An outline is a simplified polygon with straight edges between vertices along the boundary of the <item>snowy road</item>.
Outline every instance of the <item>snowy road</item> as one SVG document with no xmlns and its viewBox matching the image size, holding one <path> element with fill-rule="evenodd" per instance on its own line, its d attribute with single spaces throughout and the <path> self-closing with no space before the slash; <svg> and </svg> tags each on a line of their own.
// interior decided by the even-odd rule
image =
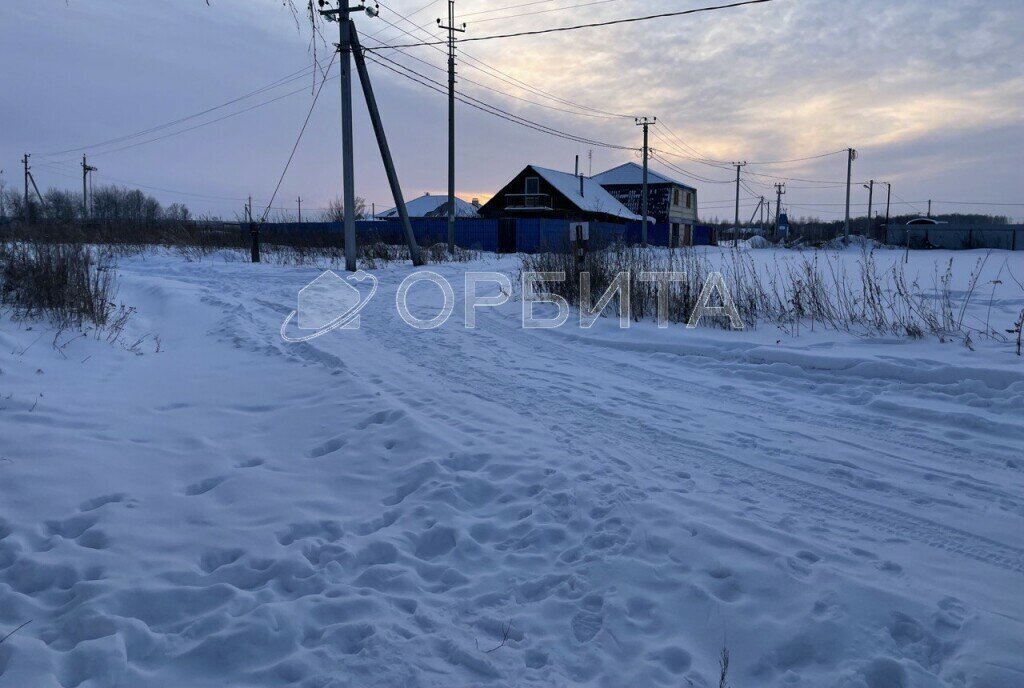
<svg viewBox="0 0 1024 688">
<path fill-rule="evenodd" d="M 623 332 L 606 320 L 593 329 L 521 330 L 518 303 L 479 310 L 476 330 L 463 328 L 462 297 L 448 325 L 428 332 L 409 329 L 394 310 L 394 293 L 408 267 L 380 270 L 380 292 L 363 314 L 360 331 L 338 331 L 304 344 L 286 344 L 277 334 L 300 289 L 318 270 L 151 257 L 129 259 L 123 267 L 122 299 L 138 307 L 137 334 L 154 333 L 139 357 L 100 342 L 74 341 L 62 353 L 4 320 L 0 357 L 0 635 L 30 618 L 31 624 L 0 646 L 0 686 L 645 686 L 718 686 L 718 655 L 729 647 L 733 687 L 772 686 L 1019 686 L 1024 677 L 1024 370 L 1007 354 L 933 343 L 859 342 L 818 333 L 782 342 L 774 332 L 659 331 L 648 323 Z M 428 287 L 414 289 L 409 302 L 433 316 L 440 294 Z M 515 273 L 515 262 L 490 260 L 470 267 Z M 458 286 L 464 266 L 434 267 Z"/>
</svg>

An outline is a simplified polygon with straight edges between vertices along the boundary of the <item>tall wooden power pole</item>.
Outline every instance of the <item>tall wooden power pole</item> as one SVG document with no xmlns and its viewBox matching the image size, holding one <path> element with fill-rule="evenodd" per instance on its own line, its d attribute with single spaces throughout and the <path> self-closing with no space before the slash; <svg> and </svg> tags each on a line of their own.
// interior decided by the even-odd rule
<svg viewBox="0 0 1024 688">
<path fill-rule="evenodd" d="M 775 233 L 777 236 L 778 232 L 779 224 L 781 213 L 781 196 L 786 193 L 785 187 L 785 183 L 777 182 L 775 186 L 777 194 L 776 210 Z"/>
<path fill-rule="evenodd" d="M 869 184 L 863 186 L 869 190 L 868 217 L 868 234 L 870 238 L 873 227 L 872 217 L 873 199 L 873 188 L 876 182 L 873 180 L 869 180 Z"/>
<path fill-rule="evenodd" d="M 302 224 L 302 217 L 301 208 L 302 200 L 300 195 L 298 198 L 297 196 L 298 212 L 298 223 Z"/>
<path fill-rule="evenodd" d="M 83 186 L 82 203 L 82 216 L 83 220 L 88 220 L 90 215 L 89 208 L 88 187 L 87 183 L 89 173 L 96 171 L 98 168 L 88 165 L 86 155 L 83 155 L 81 166 L 83 170 L 82 182 Z"/>
<path fill-rule="evenodd" d="M 351 67 L 354 60 L 379 149 L 413 264 L 417 266 L 422 265 L 422 259 L 415 239 L 375 98 L 355 24 L 349 14 L 354 11 L 364 11 L 371 17 L 377 15 L 377 11 L 362 4 L 350 8 L 347 0 L 339 0 L 337 9 L 320 10 L 320 14 L 328 21 L 337 21 L 339 25 L 339 39 L 338 49 L 341 56 L 341 99 L 344 211 L 344 230 L 346 269 L 352 272 L 357 271 L 355 225 L 354 159 L 351 81 Z M 321 1 L 321 6 L 326 6 L 327 2 Z"/>
<path fill-rule="evenodd" d="M 735 212 L 733 236 L 735 242 L 738 238 L 739 230 L 739 215 L 740 193 L 741 171 L 742 167 L 746 166 L 747 162 L 738 162 L 733 164 L 736 166 L 736 179 L 735 202 Z"/>
<path fill-rule="evenodd" d="M 885 225 L 887 229 L 890 221 L 891 190 L 891 186 L 892 186 L 890 182 L 881 182 L 887 185 L 887 190 L 886 215 Z"/>
<path fill-rule="evenodd" d="M 856 150 L 852 148 L 848 148 L 848 170 L 846 190 L 846 204 L 844 230 L 844 242 L 849 244 L 850 224 L 850 206 L 851 194 L 852 172 L 852 164 L 857 156 Z"/>
<path fill-rule="evenodd" d="M 649 162 L 649 126 L 657 121 L 657 117 L 651 118 L 645 116 L 641 118 L 635 118 L 635 125 L 643 127 L 643 162 L 642 185 L 641 214 L 642 214 L 641 233 L 641 244 L 646 247 L 648 242 L 648 184 Z"/>
<path fill-rule="evenodd" d="M 448 249 L 449 253 L 454 253 L 455 246 L 456 203 L 455 198 L 455 74 L 455 32 L 466 32 L 465 22 L 459 27 L 455 27 L 454 10 L 454 0 L 448 0 L 448 25 L 443 25 L 441 19 L 437 18 L 437 23 L 440 28 L 448 31 Z"/>
<path fill-rule="evenodd" d="M 24 169 L 24 199 L 23 212 L 24 220 L 27 225 L 30 221 L 29 200 L 29 177 L 30 171 L 29 162 L 30 154 L 24 153 L 22 162 Z"/>
</svg>

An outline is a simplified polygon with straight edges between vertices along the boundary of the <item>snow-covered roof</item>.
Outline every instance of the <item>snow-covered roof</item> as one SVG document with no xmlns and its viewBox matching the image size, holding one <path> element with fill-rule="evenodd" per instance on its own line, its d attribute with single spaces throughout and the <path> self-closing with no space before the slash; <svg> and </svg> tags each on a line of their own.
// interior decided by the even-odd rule
<svg viewBox="0 0 1024 688">
<path fill-rule="evenodd" d="M 447 216 L 447 195 L 433 195 L 429 193 L 406 202 L 406 207 L 409 217 L 432 217 Z M 476 207 L 456 196 L 456 216 L 461 217 L 474 217 L 478 214 Z M 398 213 L 396 207 L 376 214 L 378 219 L 398 218 Z"/>
<path fill-rule="evenodd" d="M 593 180 L 602 185 L 623 185 L 642 184 L 643 178 L 643 167 L 635 162 L 628 162 L 594 176 Z M 648 184 L 671 184 L 693 190 L 691 186 L 676 181 L 648 168 Z"/>
<path fill-rule="evenodd" d="M 580 178 L 573 174 L 531 165 L 532 169 L 546 181 L 581 210 L 588 212 L 601 213 L 618 217 L 629 220 L 642 220 L 641 216 L 632 212 L 610 194 L 593 178 L 583 177 L 583 195 L 580 194 Z"/>
</svg>

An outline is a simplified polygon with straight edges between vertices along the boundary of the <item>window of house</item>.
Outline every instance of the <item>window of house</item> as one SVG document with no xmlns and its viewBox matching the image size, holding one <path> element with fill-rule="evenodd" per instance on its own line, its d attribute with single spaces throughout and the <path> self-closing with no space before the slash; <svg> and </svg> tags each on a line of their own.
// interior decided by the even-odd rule
<svg viewBox="0 0 1024 688">
<path fill-rule="evenodd" d="M 680 206 L 680 189 L 673 189 L 673 205 Z"/>
<path fill-rule="evenodd" d="M 686 208 L 690 209 L 691 207 L 692 209 L 692 193 L 688 191 L 687 193 L 686 191 Z"/>
<path fill-rule="evenodd" d="M 525 180 L 525 193 L 527 194 L 534 195 L 539 193 L 539 177 L 526 177 Z"/>
</svg>

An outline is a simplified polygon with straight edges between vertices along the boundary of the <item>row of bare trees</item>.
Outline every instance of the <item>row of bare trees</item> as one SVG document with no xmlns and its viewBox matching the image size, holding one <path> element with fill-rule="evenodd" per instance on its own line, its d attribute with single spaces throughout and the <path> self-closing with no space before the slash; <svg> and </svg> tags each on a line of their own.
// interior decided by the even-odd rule
<svg viewBox="0 0 1024 688">
<path fill-rule="evenodd" d="M 165 207 L 155 198 L 139 190 L 111 185 L 96 188 L 90 195 L 88 213 L 86 214 L 81 193 L 55 188 L 48 189 L 40 198 L 33 193 L 29 196 L 27 208 L 24 195 L 14 189 L 0 187 L 0 221 L 11 220 L 68 224 L 88 220 L 109 223 L 129 223 L 139 225 L 153 225 L 160 221 L 172 220 L 185 222 L 192 219 L 192 215 L 186 204 L 174 203 Z"/>
</svg>

